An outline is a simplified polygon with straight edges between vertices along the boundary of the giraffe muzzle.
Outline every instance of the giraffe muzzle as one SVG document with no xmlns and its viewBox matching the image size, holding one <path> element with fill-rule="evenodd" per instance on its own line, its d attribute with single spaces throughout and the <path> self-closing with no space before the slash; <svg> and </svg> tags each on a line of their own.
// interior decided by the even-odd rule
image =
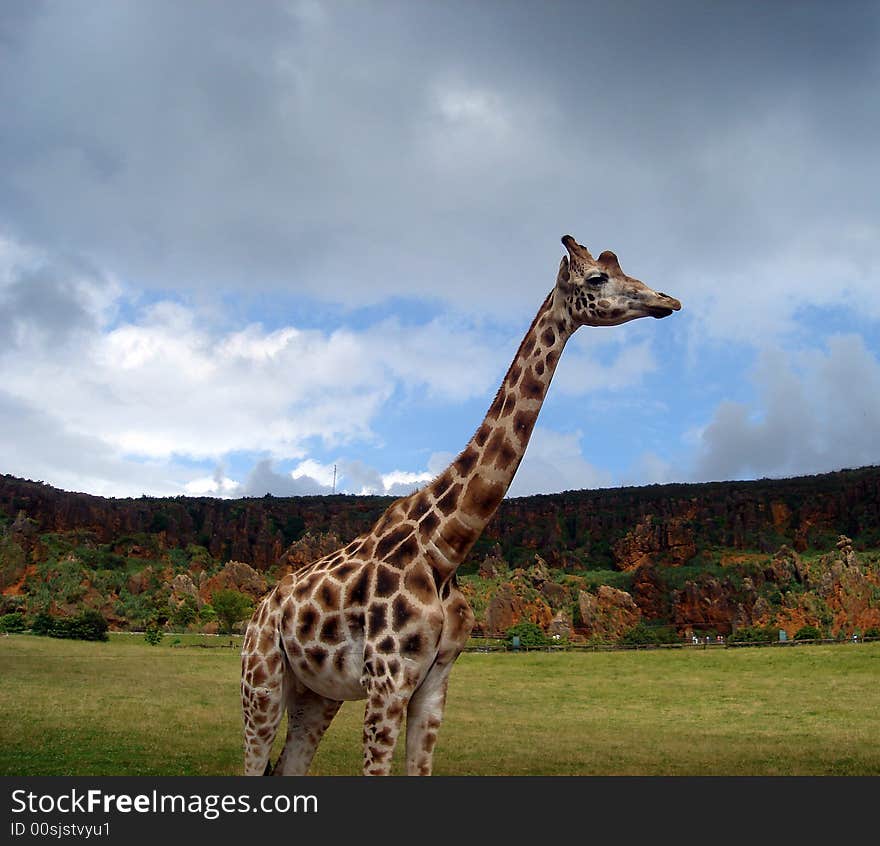
<svg viewBox="0 0 880 846">
<path fill-rule="evenodd" d="M 650 316 L 657 319 L 661 319 L 670 316 L 673 312 L 681 309 L 681 304 L 678 300 L 663 293 L 658 292 L 655 299 L 648 307 L 648 312 Z"/>
</svg>

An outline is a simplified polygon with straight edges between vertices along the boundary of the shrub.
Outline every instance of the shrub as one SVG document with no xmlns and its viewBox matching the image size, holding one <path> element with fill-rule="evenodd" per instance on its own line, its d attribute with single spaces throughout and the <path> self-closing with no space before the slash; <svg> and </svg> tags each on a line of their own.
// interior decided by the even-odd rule
<svg viewBox="0 0 880 846">
<path fill-rule="evenodd" d="M 640 622 L 622 636 L 618 642 L 624 645 L 653 645 L 665 643 L 679 643 L 681 639 L 671 627 L 651 627 L 642 622 Z"/>
<path fill-rule="evenodd" d="M 778 637 L 778 631 L 771 626 L 765 627 L 753 626 L 739 628 L 728 637 L 728 641 L 734 643 L 766 643 L 776 641 Z"/>
<path fill-rule="evenodd" d="M 870 627 L 865 630 L 863 637 L 866 638 L 880 638 L 880 628 L 876 627 Z"/>
<path fill-rule="evenodd" d="M 536 647 L 545 646 L 552 643 L 537 624 L 527 621 L 523 621 L 508 629 L 505 635 L 505 639 L 509 647 L 512 646 L 514 636 L 519 637 L 520 646 L 525 647 Z"/>
<path fill-rule="evenodd" d="M 108 626 L 107 622 L 99 612 L 92 610 L 87 610 L 74 617 L 65 619 L 55 619 L 48 633 L 51 637 L 67 639 L 77 639 L 91 641 L 104 641 L 108 640 L 107 632 Z"/>
<path fill-rule="evenodd" d="M 189 564 L 189 557 L 184 549 L 175 548 L 168 551 L 168 557 L 175 571 L 185 570 Z"/>
<path fill-rule="evenodd" d="M 48 612 L 42 611 L 36 614 L 31 625 L 31 630 L 33 634 L 43 636 L 49 635 L 54 624 L 55 620 Z"/>
<path fill-rule="evenodd" d="M 794 636 L 794 640 L 816 640 L 821 639 L 822 635 L 818 628 L 812 625 L 805 625 L 796 632 Z"/>
<path fill-rule="evenodd" d="M 163 631 L 155 622 L 146 627 L 144 636 L 147 643 L 152 646 L 158 646 L 164 635 Z"/>
<path fill-rule="evenodd" d="M 14 612 L 0 616 L 0 632 L 13 633 L 25 631 L 25 622 L 23 614 L 19 612 Z"/>
<path fill-rule="evenodd" d="M 24 611 L 26 603 L 24 596 L 5 596 L 0 593 L 0 616 L 10 613 Z"/>
</svg>

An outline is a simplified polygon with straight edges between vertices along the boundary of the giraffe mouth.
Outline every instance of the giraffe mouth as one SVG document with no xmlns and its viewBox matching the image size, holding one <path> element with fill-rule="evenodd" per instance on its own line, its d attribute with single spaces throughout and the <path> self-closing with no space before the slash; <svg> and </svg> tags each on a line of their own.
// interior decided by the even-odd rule
<svg viewBox="0 0 880 846">
<path fill-rule="evenodd" d="M 661 319 L 670 316 L 675 311 L 680 310 L 681 305 L 678 300 L 663 293 L 657 292 L 654 304 L 648 306 L 648 314 L 657 319 Z"/>
</svg>

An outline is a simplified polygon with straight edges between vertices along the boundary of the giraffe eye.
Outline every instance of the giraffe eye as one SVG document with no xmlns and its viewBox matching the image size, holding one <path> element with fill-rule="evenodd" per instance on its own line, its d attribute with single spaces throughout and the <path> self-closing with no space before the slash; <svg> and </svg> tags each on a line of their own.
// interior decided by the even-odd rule
<svg viewBox="0 0 880 846">
<path fill-rule="evenodd" d="M 592 285 L 596 285 L 604 283 L 608 280 L 607 274 L 599 272 L 600 273 L 595 273 L 585 278 L 585 282 Z"/>
</svg>

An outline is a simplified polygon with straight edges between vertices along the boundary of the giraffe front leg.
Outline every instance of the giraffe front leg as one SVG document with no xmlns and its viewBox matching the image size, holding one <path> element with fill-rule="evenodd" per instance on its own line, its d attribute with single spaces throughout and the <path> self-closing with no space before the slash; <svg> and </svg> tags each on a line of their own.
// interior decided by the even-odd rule
<svg viewBox="0 0 880 846">
<path fill-rule="evenodd" d="M 408 775 L 431 775 L 433 766 L 433 753 L 444 712 L 449 678 L 453 665 L 466 643 L 474 624 L 474 615 L 464 596 L 453 582 L 443 604 L 444 622 L 441 634 L 437 659 L 410 701 L 407 713 L 406 755 Z"/>
<path fill-rule="evenodd" d="M 321 738 L 340 708 L 342 703 L 322 696 L 312 691 L 290 674 L 288 678 L 287 706 L 288 718 L 287 735 L 284 748 L 273 770 L 273 775 L 305 775 L 310 766 Z"/>
<path fill-rule="evenodd" d="M 377 776 L 390 776 L 393 756 L 406 708 L 406 700 L 398 694 L 392 694 L 388 696 L 371 696 L 368 700 L 365 712 L 363 739 L 364 745 L 364 754 L 363 769 L 364 775 Z"/>
<path fill-rule="evenodd" d="M 435 664 L 411 700 L 407 712 L 406 753 L 407 775 L 432 775 L 433 753 L 444 712 L 449 676 L 452 666 L 451 661 L 443 665 Z"/>
<path fill-rule="evenodd" d="M 417 662 L 396 656 L 384 658 L 376 655 L 368 643 L 366 651 L 364 686 L 368 695 L 365 711 L 363 739 L 364 748 L 363 775 L 390 775 L 393 756 L 409 701 L 418 682 L 420 675 Z"/>
</svg>

